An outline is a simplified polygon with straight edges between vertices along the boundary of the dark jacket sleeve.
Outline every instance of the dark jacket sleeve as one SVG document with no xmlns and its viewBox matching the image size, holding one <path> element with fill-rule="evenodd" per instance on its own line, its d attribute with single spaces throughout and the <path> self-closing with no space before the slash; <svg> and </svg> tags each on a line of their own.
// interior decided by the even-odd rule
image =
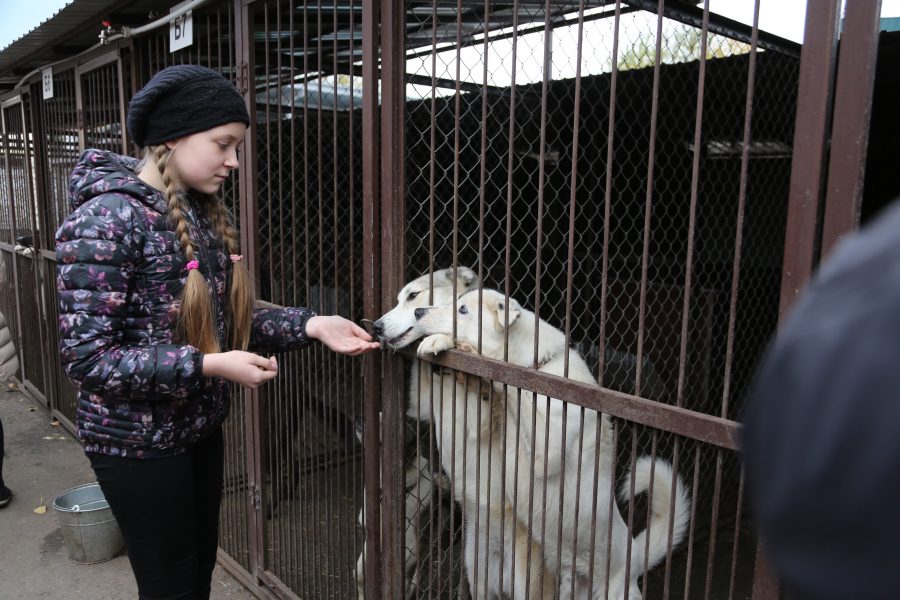
<svg viewBox="0 0 900 600">
<path fill-rule="evenodd" d="M 254 308 L 250 340 L 248 349 L 252 352 L 276 352 L 299 349 L 309 345 L 312 340 L 306 335 L 306 324 L 311 317 L 316 316 L 315 312 L 307 308 L 297 307 L 285 308 Z"/>
<path fill-rule="evenodd" d="M 191 346 L 172 344 L 137 345 L 123 342 L 129 303 L 129 283 L 141 258 L 142 234 L 137 224 L 135 212 L 127 198 L 118 194 L 103 194 L 81 206 L 61 226 L 56 235 L 57 246 L 60 347 L 61 362 L 67 374 L 85 391 L 98 396 L 140 401 L 169 399 L 187 396 L 198 389 L 202 382 L 200 352 Z"/>
</svg>

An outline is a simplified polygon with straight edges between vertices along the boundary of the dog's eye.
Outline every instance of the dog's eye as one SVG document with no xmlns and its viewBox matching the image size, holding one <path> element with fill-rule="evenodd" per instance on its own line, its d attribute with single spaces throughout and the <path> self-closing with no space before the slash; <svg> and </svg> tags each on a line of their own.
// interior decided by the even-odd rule
<svg viewBox="0 0 900 600">
<path fill-rule="evenodd" d="M 467 314 L 468 314 L 468 309 L 466 305 L 461 305 L 459 309 L 459 313 L 464 315 Z"/>
<path fill-rule="evenodd" d="M 414 299 L 418 296 L 420 292 L 411 292 L 408 296 L 407 300 L 410 301 Z"/>
</svg>

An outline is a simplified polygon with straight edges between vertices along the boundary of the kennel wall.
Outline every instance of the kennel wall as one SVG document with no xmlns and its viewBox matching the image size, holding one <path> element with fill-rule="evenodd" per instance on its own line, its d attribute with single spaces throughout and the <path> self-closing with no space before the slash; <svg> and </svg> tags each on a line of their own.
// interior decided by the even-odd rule
<svg viewBox="0 0 900 600">
<path fill-rule="evenodd" d="M 171 53 L 165 28 L 122 39 L 53 65 L 54 98 L 43 100 L 37 75 L 1 97 L 3 139 L 0 166 L 0 251 L 14 284 L 0 289 L 0 304 L 20 342 L 23 386 L 71 428 L 75 392 L 56 360 L 54 230 L 67 213 L 67 176 L 85 146 L 135 154 L 123 125 L 127 101 L 156 70 L 173 63 L 204 63 L 233 80 L 254 114 L 238 174 L 225 184 L 224 196 L 239 224 L 262 306 L 303 305 L 361 320 L 382 315 L 405 280 L 434 269 L 463 264 L 563 332 L 589 364 L 598 384 L 576 383 L 484 357 L 452 352 L 435 359 L 447 376 L 523 389 L 612 416 L 614 480 L 627 486 L 629 466 L 644 454 L 666 459 L 690 488 L 693 511 L 686 538 L 640 580 L 646 597 L 777 597 L 776 583 L 761 561 L 745 499 L 736 439 L 741 402 L 760 352 L 823 249 L 859 219 L 863 151 L 845 142 L 829 157 L 826 145 L 865 132 L 872 70 L 841 67 L 835 57 L 837 2 L 810 2 L 805 48 L 717 15 L 717 3 L 651 2 L 306 2 L 255 0 L 205 3 L 194 10 L 194 44 Z M 450 489 L 455 485 L 481 493 L 503 481 L 464 478 L 464 471 L 441 472 L 433 427 L 404 419 L 412 351 L 349 360 L 316 348 L 280 357 L 281 378 L 258 393 L 236 391 L 226 428 L 227 450 L 220 559 L 262 597 L 357 597 L 357 560 L 365 542 L 364 596 L 467 597 L 462 528 L 468 520 Z M 846 15 L 841 62 L 874 65 L 874 35 L 864 23 L 875 2 L 857 2 Z M 428 507 L 407 520 L 404 505 L 410 496 L 403 466 L 414 456 L 428 456 L 428 477 L 440 485 Z M 621 515 L 635 533 L 645 527 L 646 498 L 626 499 L 596 509 Z M 508 494 L 510 504 L 543 502 L 550 492 L 536 485 L 529 494 Z M 414 572 L 404 568 L 410 538 L 422 550 Z M 31 235 L 35 253 L 15 252 L 15 240 Z M 553 535 L 525 523 L 533 540 Z M 528 462 L 516 462 L 511 471 L 528 474 Z M 475 565 L 474 580 L 485 579 L 484 565 Z"/>
</svg>

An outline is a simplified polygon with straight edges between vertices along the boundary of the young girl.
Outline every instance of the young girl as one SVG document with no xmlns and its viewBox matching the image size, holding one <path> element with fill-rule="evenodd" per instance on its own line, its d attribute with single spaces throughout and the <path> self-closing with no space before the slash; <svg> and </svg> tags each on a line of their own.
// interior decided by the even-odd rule
<svg viewBox="0 0 900 600">
<path fill-rule="evenodd" d="M 379 347 L 364 330 L 340 316 L 317 316 L 306 308 L 253 309 L 252 283 L 240 254 L 238 234 L 216 192 L 232 170 L 238 168 L 237 151 L 251 122 L 242 97 L 228 80 L 210 69 L 182 64 L 161 70 L 130 102 L 127 125 L 132 140 L 145 149 L 143 162 L 99 150 L 85 150 L 72 174 L 69 197 L 74 211 L 57 231 L 60 349 L 64 369 L 79 387 L 75 425 L 101 487 L 122 530 L 141 599 L 208 599 L 216 554 L 224 462 L 222 424 L 228 413 L 231 382 L 254 388 L 277 376 L 276 360 L 253 353 L 300 348 L 317 339 L 339 353 L 357 355 Z"/>
</svg>

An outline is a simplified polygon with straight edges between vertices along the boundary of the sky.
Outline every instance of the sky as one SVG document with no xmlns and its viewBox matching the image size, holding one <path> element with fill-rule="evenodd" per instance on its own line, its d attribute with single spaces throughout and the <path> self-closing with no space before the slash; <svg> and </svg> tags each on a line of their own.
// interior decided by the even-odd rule
<svg viewBox="0 0 900 600">
<path fill-rule="evenodd" d="M 71 0 L 0 0 L 0 13 L 2 17 L 0 21 L 0 49 L 4 48 L 20 37 L 26 34 L 67 5 Z"/>
<path fill-rule="evenodd" d="M 0 50 L 34 28 L 68 4 L 71 0 L 0 0 Z M 760 0 L 760 28 L 798 42 L 802 41 L 806 0 Z M 711 10 L 737 20 L 749 23 L 752 19 L 753 5 L 752 0 L 710 0 Z M 891 17 L 900 16 L 900 0 L 882 0 L 882 16 Z M 172 5 L 176 4 L 177 0 L 172 0 Z"/>
<path fill-rule="evenodd" d="M 476 85 L 486 84 L 498 87 L 539 82 L 544 79 L 545 49 L 550 48 L 549 66 L 551 79 L 556 80 L 611 72 L 615 20 L 611 18 L 586 19 L 582 33 L 581 65 L 578 60 L 579 53 L 577 15 L 573 14 L 570 19 L 573 25 L 555 27 L 551 43 L 547 44 L 542 30 L 516 37 L 491 41 L 486 55 L 480 43 L 457 51 L 452 43 L 439 44 L 437 56 L 423 55 L 407 61 L 407 72 L 450 81 L 457 80 Z M 648 49 L 655 47 L 657 16 L 644 10 L 621 16 L 617 65 L 623 69 L 622 56 L 630 56 L 636 63 L 632 67 L 653 65 L 653 58 Z M 759 28 L 796 42 L 802 42 L 807 0 L 760 0 Z M 751 0 L 709 0 L 710 11 L 743 23 L 752 24 L 755 2 Z M 708 49 L 718 56 L 746 53 L 750 47 L 720 36 L 710 35 Z M 692 61 L 699 59 L 699 45 L 689 54 L 681 44 L 666 44 L 662 53 L 664 63 Z M 668 42 L 685 39 L 685 30 L 696 31 L 677 22 L 663 20 L 663 39 Z M 426 97 L 432 94 L 447 95 L 455 92 L 450 87 L 433 90 L 430 86 L 410 84 L 407 89 L 408 97 Z M 882 16 L 900 16 L 900 0 L 882 0 Z M 609 5 L 588 10 L 597 14 L 610 13 L 615 7 Z"/>
</svg>

